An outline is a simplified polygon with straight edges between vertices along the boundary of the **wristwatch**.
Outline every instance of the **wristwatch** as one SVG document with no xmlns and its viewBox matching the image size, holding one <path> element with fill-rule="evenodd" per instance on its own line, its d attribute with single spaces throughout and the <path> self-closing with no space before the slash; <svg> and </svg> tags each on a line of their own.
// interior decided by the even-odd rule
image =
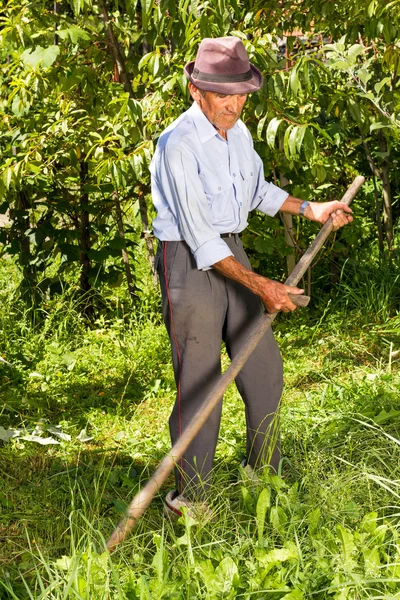
<svg viewBox="0 0 400 600">
<path fill-rule="evenodd" d="M 300 204 L 299 215 L 303 217 L 306 209 L 309 204 L 309 201 L 303 201 L 301 205 Z"/>
</svg>

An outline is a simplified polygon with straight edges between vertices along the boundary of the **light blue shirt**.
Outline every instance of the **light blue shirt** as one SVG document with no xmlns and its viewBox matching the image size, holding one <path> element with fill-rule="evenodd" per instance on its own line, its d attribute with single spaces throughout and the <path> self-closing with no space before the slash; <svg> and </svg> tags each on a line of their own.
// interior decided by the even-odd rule
<svg viewBox="0 0 400 600">
<path fill-rule="evenodd" d="M 227 141 L 222 138 L 197 105 L 193 103 L 191 107 L 169 126 L 161 135 L 150 168 L 152 179 L 152 194 L 157 216 L 153 222 L 153 230 L 156 237 L 163 241 L 186 241 L 192 251 L 199 269 L 207 269 L 217 262 L 233 254 L 220 235 L 227 232 L 240 233 L 246 228 L 248 215 L 251 210 L 257 209 L 272 217 L 278 212 L 288 195 L 284 190 L 264 180 L 262 161 L 254 149 L 250 132 L 240 119 L 227 133 Z"/>
</svg>

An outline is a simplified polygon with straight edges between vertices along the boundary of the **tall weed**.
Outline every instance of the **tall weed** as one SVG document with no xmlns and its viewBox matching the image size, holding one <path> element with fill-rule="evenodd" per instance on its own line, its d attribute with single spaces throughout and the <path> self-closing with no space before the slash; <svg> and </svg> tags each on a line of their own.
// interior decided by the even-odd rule
<svg viewBox="0 0 400 600">
<path fill-rule="evenodd" d="M 356 311 L 375 322 L 384 323 L 396 314 L 400 308 L 400 270 L 396 260 L 382 259 L 378 261 L 372 261 L 363 264 L 349 259 L 343 266 L 336 300 L 338 304 L 344 304 L 348 311 Z"/>
</svg>

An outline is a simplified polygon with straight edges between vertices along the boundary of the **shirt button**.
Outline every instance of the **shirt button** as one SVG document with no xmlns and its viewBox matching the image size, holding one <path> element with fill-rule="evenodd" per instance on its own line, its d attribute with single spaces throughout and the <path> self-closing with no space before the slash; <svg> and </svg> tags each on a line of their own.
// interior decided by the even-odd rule
<svg viewBox="0 0 400 600">
<path fill-rule="evenodd" d="M 253 172 L 251 172 L 250 175 L 253 176 Z"/>
<path fill-rule="evenodd" d="M 220 192 L 222 188 L 220 187 L 218 187 L 218 189 Z"/>
<path fill-rule="evenodd" d="M 233 177 L 236 177 L 236 173 L 233 173 Z"/>
<path fill-rule="evenodd" d="M 242 206 L 242 203 L 240 203 L 240 206 Z"/>
</svg>

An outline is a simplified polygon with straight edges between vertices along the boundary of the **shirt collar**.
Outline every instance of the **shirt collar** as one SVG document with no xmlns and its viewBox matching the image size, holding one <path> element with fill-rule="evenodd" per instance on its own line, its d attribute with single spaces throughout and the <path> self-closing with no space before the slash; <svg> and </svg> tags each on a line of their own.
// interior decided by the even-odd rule
<svg viewBox="0 0 400 600">
<path fill-rule="evenodd" d="M 188 112 L 189 112 L 194 123 L 201 143 L 205 143 L 213 137 L 218 135 L 217 131 L 201 110 L 197 103 L 193 101 L 193 103 Z M 236 122 L 232 130 L 234 130 L 238 125 Z"/>
</svg>

